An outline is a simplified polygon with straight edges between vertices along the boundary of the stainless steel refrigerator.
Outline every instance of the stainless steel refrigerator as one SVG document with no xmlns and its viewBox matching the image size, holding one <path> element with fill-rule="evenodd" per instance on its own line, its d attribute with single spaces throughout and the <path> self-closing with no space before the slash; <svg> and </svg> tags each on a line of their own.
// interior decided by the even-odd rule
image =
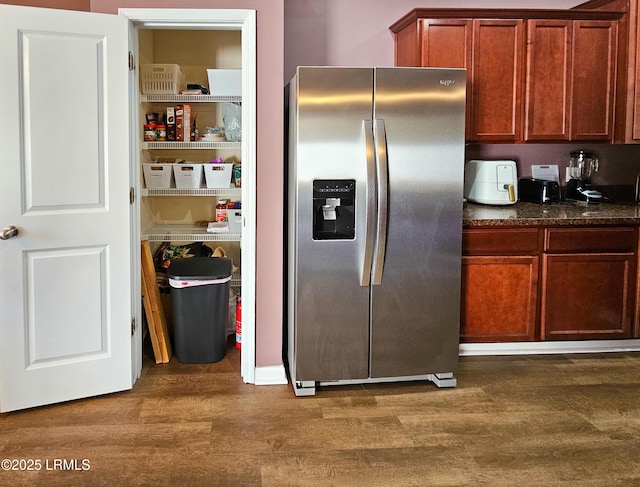
<svg viewBox="0 0 640 487">
<path fill-rule="evenodd" d="M 466 74 L 462 69 L 299 67 L 288 86 L 287 249 L 287 357 L 290 376 L 296 395 L 313 395 L 317 385 L 419 380 L 430 380 L 440 386 L 456 386 L 455 372 L 458 364 Z"/>
</svg>

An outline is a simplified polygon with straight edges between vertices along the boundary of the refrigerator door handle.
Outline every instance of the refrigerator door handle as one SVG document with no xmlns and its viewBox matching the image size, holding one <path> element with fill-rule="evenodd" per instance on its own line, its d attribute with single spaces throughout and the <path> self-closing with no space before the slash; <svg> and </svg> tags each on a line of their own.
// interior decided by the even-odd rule
<svg viewBox="0 0 640 487">
<path fill-rule="evenodd" d="M 366 202 L 365 243 L 360 286 L 370 286 L 374 243 L 373 232 L 376 216 L 376 175 L 375 150 L 373 124 L 372 120 L 364 120 L 363 125 L 365 141 L 366 161 Z"/>
<path fill-rule="evenodd" d="M 389 181 L 388 172 L 387 146 L 385 125 L 383 119 L 376 119 L 374 126 L 374 133 L 377 185 L 377 193 L 378 197 L 377 206 L 377 219 L 375 245 L 374 257 L 372 275 L 372 285 L 381 285 L 384 265 L 387 238 Z"/>
</svg>

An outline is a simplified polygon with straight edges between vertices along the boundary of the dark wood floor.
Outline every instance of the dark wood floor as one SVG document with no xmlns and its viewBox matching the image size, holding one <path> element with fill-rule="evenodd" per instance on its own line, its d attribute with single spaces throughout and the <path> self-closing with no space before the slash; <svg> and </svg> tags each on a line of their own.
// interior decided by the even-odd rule
<svg viewBox="0 0 640 487">
<path fill-rule="evenodd" d="M 462 358 L 456 389 L 440 390 L 430 383 L 413 383 L 321 388 L 315 397 L 296 398 L 289 386 L 258 387 L 241 383 L 239 376 L 239 354 L 232 348 L 223 362 L 208 365 L 156 364 L 146 359 L 142 376 L 132 391 L 15 413 L 0 415 L 0 459 L 41 460 L 40 472 L 0 471 L 0 485 L 5 486 L 306 486 L 591 486 L 640 486 L 640 353 L 578 355 Z M 77 470 L 60 470 L 60 466 L 76 466 Z"/>
</svg>

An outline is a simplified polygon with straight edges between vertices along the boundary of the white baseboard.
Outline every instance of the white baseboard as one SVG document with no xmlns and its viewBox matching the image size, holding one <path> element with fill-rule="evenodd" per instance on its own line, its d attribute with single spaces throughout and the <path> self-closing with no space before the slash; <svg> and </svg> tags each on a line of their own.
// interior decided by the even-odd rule
<svg viewBox="0 0 640 487">
<path fill-rule="evenodd" d="M 469 343 L 459 344 L 459 356 L 503 355 L 550 354 L 583 353 L 621 352 L 640 351 L 640 339 L 630 339 L 628 340 L 595 340 L 573 341 L 533 342 L 495 343 Z"/>
<path fill-rule="evenodd" d="M 288 384 L 288 381 L 284 365 L 257 367 L 255 367 L 255 385 L 279 385 Z"/>
<path fill-rule="evenodd" d="M 552 354 L 592 353 L 640 351 L 640 339 L 630 339 L 628 340 L 595 340 L 573 341 L 543 342 L 484 343 L 465 343 L 459 345 L 459 356 L 521 355 Z M 284 365 L 255 367 L 255 385 L 282 385 L 289 384 Z"/>
</svg>

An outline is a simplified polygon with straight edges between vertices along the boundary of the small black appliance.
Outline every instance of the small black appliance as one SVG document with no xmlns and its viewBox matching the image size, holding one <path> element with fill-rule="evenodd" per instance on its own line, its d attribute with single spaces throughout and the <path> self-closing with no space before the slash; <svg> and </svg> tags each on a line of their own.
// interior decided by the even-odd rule
<svg viewBox="0 0 640 487">
<path fill-rule="evenodd" d="M 518 190 L 519 200 L 521 201 L 544 204 L 555 203 L 560 202 L 560 187 L 558 182 L 533 178 L 523 178 L 518 181 Z"/>
</svg>

